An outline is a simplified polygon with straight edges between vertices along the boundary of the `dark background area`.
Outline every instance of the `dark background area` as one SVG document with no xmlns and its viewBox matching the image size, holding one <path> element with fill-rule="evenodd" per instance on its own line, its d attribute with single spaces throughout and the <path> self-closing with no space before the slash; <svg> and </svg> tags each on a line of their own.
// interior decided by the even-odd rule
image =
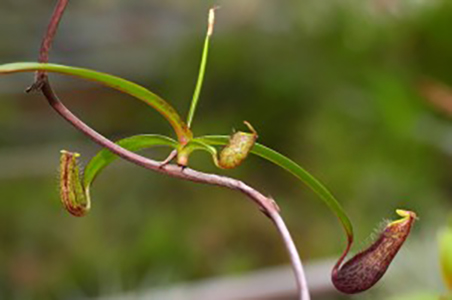
<svg viewBox="0 0 452 300">
<path fill-rule="evenodd" d="M 236 0 L 226 1 L 117 1 L 83 0 L 70 3 L 51 54 L 51 62 L 89 68 L 118 75 L 141 84 L 169 101 L 185 116 L 195 83 L 205 31 L 208 8 L 215 4 L 223 6 L 218 12 L 204 87 L 193 128 L 196 135 L 231 133 L 234 128 L 243 129 L 242 120 L 249 120 L 258 131 L 259 141 L 294 159 L 324 182 L 343 204 L 356 228 L 356 252 L 369 243 L 367 238 L 384 219 L 395 218 L 395 208 L 415 210 L 421 218 L 412 235 L 383 282 L 374 291 L 355 297 L 359 299 L 385 299 L 418 290 L 442 291 L 437 264 L 435 235 L 451 209 L 452 101 L 452 4 L 448 1 L 317 1 Z M 85 162 L 100 149 L 54 113 L 40 95 L 22 93 L 34 77 L 30 74 L 0 76 L 0 299 L 74 299 L 99 296 L 225 275 L 233 275 L 289 263 L 285 250 L 270 222 L 242 195 L 226 190 L 173 179 L 118 161 L 100 176 L 92 188 L 93 208 L 87 218 L 72 218 L 60 205 L 57 187 L 59 149 L 81 152 Z M 278 168 L 255 157 L 250 158 L 235 171 L 217 171 L 204 153 L 194 154 L 191 167 L 230 175 L 244 180 L 278 201 L 304 261 L 338 257 L 346 242 L 338 221 L 313 192 Z M 162 117 L 138 101 L 94 84 L 52 75 L 56 87 L 64 101 L 76 114 L 103 134 L 114 139 L 140 133 L 173 133 Z M 1 0 L 0 5 L 0 63 L 36 60 L 39 45 L 55 1 Z M 144 152 L 152 158 L 163 159 L 167 153 L 163 150 Z"/>
</svg>

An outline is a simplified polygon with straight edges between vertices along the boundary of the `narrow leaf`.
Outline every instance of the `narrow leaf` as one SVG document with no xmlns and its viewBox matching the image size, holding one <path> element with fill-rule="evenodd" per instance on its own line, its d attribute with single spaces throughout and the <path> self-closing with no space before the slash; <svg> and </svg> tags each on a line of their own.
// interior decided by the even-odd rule
<svg viewBox="0 0 452 300">
<path fill-rule="evenodd" d="M 160 135 L 150 134 L 144 135 L 138 135 L 125 138 L 116 142 L 117 144 L 126 149 L 134 152 L 140 150 L 157 146 L 168 146 L 174 148 L 178 148 L 178 143 L 174 140 L 168 137 Z M 84 171 L 84 183 L 85 187 L 89 188 L 89 187 L 95 179 L 98 174 L 107 166 L 119 157 L 107 149 L 102 149 L 97 155 L 92 158 L 86 167 Z"/>
<path fill-rule="evenodd" d="M 292 160 L 277 152 L 257 142 L 251 150 L 252 153 L 261 157 L 281 167 L 302 181 L 316 193 L 328 206 L 336 215 L 339 219 L 348 237 L 349 243 L 353 238 L 353 230 L 351 222 L 340 204 L 332 194 L 323 184 L 307 171 Z M 195 140 L 201 141 L 209 145 L 227 145 L 229 141 L 229 136 L 205 136 L 194 139 Z"/>
<path fill-rule="evenodd" d="M 177 157 L 178 157 L 178 164 L 183 166 L 187 166 L 188 164 L 188 160 L 191 153 L 198 150 L 202 150 L 207 152 L 211 155 L 215 165 L 219 167 L 217 156 L 217 152 L 216 148 L 196 139 L 192 139 L 189 143 L 184 146 L 183 148 L 179 149 Z"/>
<path fill-rule="evenodd" d="M 210 40 L 212 35 L 215 21 L 215 10 L 217 9 L 216 7 L 209 10 L 208 24 L 208 28 L 204 43 L 200 66 L 199 70 L 198 77 L 194 93 L 192 99 L 188 115 L 187 120 L 188 127 L 192 127 L 191 126 L 196 109 L 203 84 L 208 56 Z"/>
<path fill-rule="evenodd" d="M 15 63 L 0 65 L 0 74 L 4 74 L 21 72 L 44 71 L 64 74 L 81 78 L 99 83 L 133 96 L 149 105 L 155 109 L 165 117 L 174 129 L 180 142 L 184 144 L 192 138 L 192 133 L 180 116 L 172 106 L 164 100 L 144 87 L 116 76 L 87 69 L 66 66 L 55 64 L 47 64 L 27 62 Z"/>
<path fill-rule="evenodd" d="M 88 164 L 83 173 L 83 182 L 81 179 L 81 174 L 77 159 L 80 157 L 80 154 L 66 151 L 62 151 L 60 163 L 60 192 L 62 202 L 67 210 L 74 216 L 84 216 L 89 210 L 91 206 L 90 193 L 90 187 L 97 176 L 103 169 L 119 157 L 106 149 L 103 149 L 95 156 L 91 160 Z M 156 146 L 169 146 L 175 148 L 179 145 L 177 142 L 167 137 L 159 135 L 140 135 L 123 139 L 116 143 L 129 151 L 135 151 Z"/>
<path fill-rule="evenodd" d="M 448 289 L 452 292 L 452 228 L 451 227 L 445 228 L 439 233 L 439 241 L 440 259 L 440 263 L 444 281 Z"/>
</svg>

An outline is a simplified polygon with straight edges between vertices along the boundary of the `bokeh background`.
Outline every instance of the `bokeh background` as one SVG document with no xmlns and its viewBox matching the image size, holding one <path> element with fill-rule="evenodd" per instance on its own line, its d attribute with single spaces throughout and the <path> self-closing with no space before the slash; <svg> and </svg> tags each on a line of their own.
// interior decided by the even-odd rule
<svg viewBox="0 0 452 300">
<path fill-rule="evenodd" d="M 337 0 L 323 1 L 231 0 L 227 1 L 81 0 L 71 2 L 60 28 L 51 56 L 52 62 L 91 68 L 121 76 L 144 85 L 170 102 L 183 114 L 187 113 L 197 74 L 209 6 L 220 4 L 204 87 L 194 124 L 195 134 L 230 134 L 234 128 L 243 129 L 242 120 L 249 120 L 259 132 L 259 141 L 294 159 L 324 182 L 343 204 L 355 226 L 357 242 L 354 251 L 358 251 L 369 243 L 368 236 L 386 219 L 395 218 L 395 208 L 406 208 L 416 211 L 420 217 L 412 235 L 383 280 L 376 288 L 354 299 L 416 299 L 406 293 L 444 292 L 438 268 L 436 249 L 436 233 L 446 222 L 448 212 L 452 210 L 452 37 L 452 3 L 447 0 Z M 93 299 L 136 291 L 160 288 L 212 278 L 250 274 L 288 264 L 288 258 L 278 236 L 268 220 L 243 196 L 232 191 L 190 183 L 156 174 L 119 160 L 100 176 L 92 188 L 93 208 L 89 215 L 80 219 L 70 216 L 60 205 L 57 188 L 59 149 L 79 151 L 85 162 L 100 149 L 54 113 L 39 94 L 27 95 L 22 92 L 33 81 L 31 73 L 0 77 L 0 299 Z M 299 248 L 303 262 L 323 262 L 338 257 L 346 242 L 337 220 L 313 192 L 275 166 L 253 157 L 235 171 L 216 171 L 208 157 L 201 153 L 193 155 L 193 168 L 230 175 L 244 180 L 277 200 Z M 78 80 L 52 76 L 56 88 L 66 104 L 84 120 L 106 136 L 116 139 L 139 133 L 173 133 L 162 117 L 138 101 L 111 90 Z M 2 0 L 0 4 L 0 63 L 36 60 L 40 41 L 56 1 Z M 144 152 L 151 157 L 162 159 L 168 154 L 166 149 Z M 313 299 L 349 299 L 332 292 Z M 330 279 L 309 277 L 310 281 Z"/>
</svg>

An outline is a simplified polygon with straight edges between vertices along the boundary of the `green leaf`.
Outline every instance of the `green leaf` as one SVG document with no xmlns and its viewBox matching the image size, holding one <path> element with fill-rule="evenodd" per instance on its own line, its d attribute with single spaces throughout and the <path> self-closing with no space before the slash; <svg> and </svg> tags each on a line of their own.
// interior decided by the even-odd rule
<svg viewBox="0 0 452 300">
<path fill-rule="evenodd" d="M 209 9 L 209 20 L 207 33 L 205 38 L 203 50 L 201 60 L 197 81 L 194 93 L 192 99 L 190 109 L 188 114 L 187 121 L 188 127 L 192 127 L 191 126 L 196 109 L 203 84 L 209 49 L 210 39 L 212 35 L 213 31 L 214 22 L 215 16 L 215 12 L 216 8 Z"/>
<path fill-rule="evenodd" d="M 145 135 L 138 135 L 122 139 L 116 143 L 126 149 L 132 151 L 137 151 L 148 148 L 156 146 L 168 146 L 173 148 L 177 148 L 179 144 L 174 140 L 168 137 L 159 135 L 151 134 Z M 95 179 L 98 174 L 107 166 L 119 157 L 115 154 L 114 154 L 107 149 L 102 149 L 97 155 L 92 158 L 86 167 L 84 171 L 84 185 L 85 189 L 89 189 L 90 186 Z"/>
<path fill-rule="evenodd" d="M 180 142 L 184 144 L 192 138 L 192 133 L 180 116 L 172 106 L 164 100 L 144 87 L 116 76 L 87 69 L 66 66 L 54 64 L 30 63 L 25 62 L 23 63 L 15 63 L 0 65 L 0 74 L 5 74 L 21 72 L 39 71 L 37 70 L 59 73 L 77 77 L 92 81 L 97 82 L 133 96 L 149 105 L 155 109 L 165 117 L 174 129 Z"/>
<path fill-rule="evenodd" d="M 81 154 L 65 151 L 61 151 L 60 172 L 60 193 L 62 202 L 67 210 L 73 215 L 78 217 L 83 216 L 88 212 L 91 206 L 90 187 L 97 176 L 103 169 L 119 157 L 107 149 L 103 149 L 95 156 L 89 162 L 83 173 L 83 183 L 80 179 L 78 160 Z M 159 135 L 139 135 L 123 139 L 116 143 L 126 149 L 132 151 L 137 151 L 156 146 L 167 146 L 175 148 L 180 146 L 176 141 L 168 137 Z"/>
<path fill-rule="evenodd" d="M 341 222 L 349 238 L 353 236 L 353 229 L 350 221 L 342 207 L 330 192 L 326 188 L 322 183 L 296 163 L 279 153 L 267 147 L 257 143 L 252 149 L 251 153 L 255 154 L 276 164 L 289 172 L 302 181 L 321 197 L 337 216 Z M 178 144 L 173 140 L 159 136 L 156 140 L 154 135 L 138 135 L 118 141 L 118 144 L 131 151 L 135 151 L 163 144 L 177 148 Z M 216 160 L 217 150 L 211 146 L 222 145 L 226 145 L 229 141 L 229 136 L 203 136 L 205 137 L 196 138 L 190 141 L 182 151 L 187 151 L 187 155 L 196 150 L 203 150 L 208 152 Z M 99 171 L 114 160 L 116 156 L 107 150 L 102 150 L 88 165 L 85 171 L 85 186 L 89 186 Z"/>
<path fill-rule="evenodd" d="M 413 292 L 396 296 L 390 298 L 390 300 L 450 300 L 450 298 L 442 297 L 437 294 L 433 292 L 425 291 L 420 291 L 418 292 Z"/>
<path fill-rule="evenodd" d="M 444 228 L 444 229 L 440 231 L 438 238 L 439 242 L 440 260 L 441 268 L 445 284 L 451 292 L 452 290 L 452 228 Z"/>
<path fill-rule="evenodd" d="M 353 238 L 353 230 L 352 225 L 347 215 L 341 205 L 327 188 L 323 184 L 307 171 L 290 159 L 279 153 L 257 142 L 251 150 L 252 153 L 261 157 L 281 167 L 302 181 L 316 193 L 328 206 L 336 215 L 339 219 L 345 230 L 349 240 Z M 212 146 L 219 145 L 226 145 L 229 141 L 230 136 L 203 136 L 192 140 L 199 141 Z"/>
<path fill-rule="evenodd" d="M 209 145 L 197 139 L 192 139 L 182 150 L 182 152 L 187 152 L 185 153 L 189 154 L 194 151 L 198 150 L 202 150 L 208 152 L 214 158 L 218 157 L 217 156 L 217 152 L 216 148 Z"/>
<path fill-rule="evenodd" d="M 179 150 L 178 155 L 178 161 L 180 165 L 182 161 L 184 165 L 188 162 L 189 157 L 191 153 L 198 150 L 202 150 L 207 152 L 211 155 L 215 165 L 219 167 L 217 156 L 217 152 L 216 148 L 196 139 L 192 139 L 189 143 Z"/>
</svg>

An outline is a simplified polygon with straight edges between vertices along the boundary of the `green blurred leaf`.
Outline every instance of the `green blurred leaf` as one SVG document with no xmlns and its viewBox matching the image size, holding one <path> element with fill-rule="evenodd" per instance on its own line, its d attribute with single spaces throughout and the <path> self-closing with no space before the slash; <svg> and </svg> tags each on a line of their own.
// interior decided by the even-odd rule
<svg viewBox="0 0 452 300">
<path fill-rule="evenodd" d="M 217 156 L 217 152 L 216 148 L 205 143 L 195 138 L 196 139 L 193 139 L 179 151 L 178 156 L 179 157 L 184 156 L 188 159 L 191 153 L 198 150 L 202 150 L 207 152 L 211 155 L 215 165 L 219 168 Z"/>
<path fill-rule="evenodd" d="M 199 70 L 198 77 L 191 103 L 190 108 L 188 115 L 187 120 L 188 127 L 192 127 L 191 126 L 196 109 L 201 91 L 203 84 L 205 73 L 206 68 L 209 49 L 210 39 L 212 34 L 214 18 L 215 18 L 215 8 L 209 9 L 209 23 L 207 32 L 204 44 L 203 49 L 200 66 Z"/>
<path fill-rule="evenodd" d="M 441 268 L 444 280 L 446 285 L 448 289 L 452 291 L 452 228 L 448 227 L 441 230 L 438 237 L 439 241 L 440 260 Z"/>
<path fill-rule="evenodd" d="M 328 206 L 339 219 L 345 230 L 349 239 L 353 238 L 353 228 L 349 219 L 341 205 L 326 187 L 312 175 L 295 162 L 281 154 L 263 145 L 256 143 L 250 152 L 259 156 L 281 167 L 302 181 L 318 195 Z M 202 142 L 209 145 L 226 145 L 229 141 L 229 136 L 202 136 L 193 140 Z"/>
<path fill-rule="evenodd" d="M 100 83 L 107 86 L 128 94 L 144 102 L 154 108 L 165 117 L 174 129 L 180 142 L 188 142 L 192 136 L 191 132 L 174 108 L 164 100 L 144 87 L 116 76 L 87 69 L 66 66 L 55 64 L 46 64 L 25 62 L 23 63 L 15 63 L 0 65 L 0 74 L 4 74 L 35 71 L 39 70 L 64 74 L 73 76 Z"/>
<path fill-rule="evenodd" d="M 436 294 L 428 292 L 424 292 L 420 291 L 421 292 L 417 292 L 399 296 L 391 297 L 390 300 L 451 300 L 448 298 L 441 297 L 437 294 Z"/>
<path fill-rule="evenodd" d="M 126 149 L 132 151 L 137 151 L 148 148 L 156 146 L 168 146 L 174 148 L 178 148 L 178 143 L 174 140 L 168 137 L 160 135 L 152 134 L 145 135 L 138 135 L 122 139 L 116 143 Z M 84 184 L 85 188 L 89 190 L 90 186 L 95 179 L 98 174 L 107 166 L 119 157 L 107 149 L 102 149 L 97 155 L 92 158 L 86 167 L 84 171 Z"/>
</svg>

